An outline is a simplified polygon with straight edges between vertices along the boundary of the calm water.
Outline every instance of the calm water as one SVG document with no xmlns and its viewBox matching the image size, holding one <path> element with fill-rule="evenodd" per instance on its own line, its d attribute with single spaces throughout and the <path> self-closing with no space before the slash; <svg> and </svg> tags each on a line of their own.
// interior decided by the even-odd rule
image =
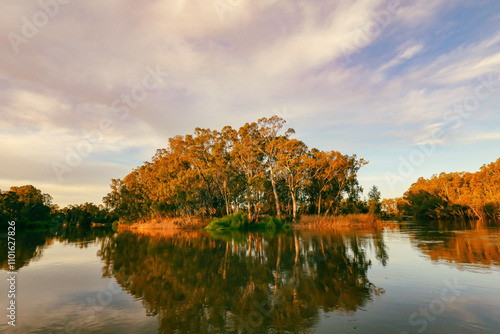
<svg viewBox="0 0 500 334">
<path fill-rule="evenodd" d="M 349 333 L 500 333 L 500 229 L 488 227 L 472 229 L 456 227 L 444 229 L 436 225 L 426 227 L 408 224 L 400 227 L 377 230 L 294 231 L 279 235 L 251 234 L 210 234 L 200 231 L 141 235 L 129 233 L 115 233 L 98 230 L 63 229 L 43 232 L 17 234 L 17 320 L 15 329 L 7 325 L 4 313 L 0 331 L 21 333 Z M 7 306 L 7 273 L 4 269 L 1 273 L 0 290 L 2 310 Z M 6 252 L 2 252 L 1 263 L 7 268 Z M 5 238 L 1 238 L 2 248 L 5 249 Z"/>
</svg>

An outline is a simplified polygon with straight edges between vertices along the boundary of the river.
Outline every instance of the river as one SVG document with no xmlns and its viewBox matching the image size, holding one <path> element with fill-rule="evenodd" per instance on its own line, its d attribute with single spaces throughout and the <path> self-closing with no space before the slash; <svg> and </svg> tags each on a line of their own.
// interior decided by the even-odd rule
<svg viewBox="0 0 500 334">
<path fill-rule="evenodd" d="M 103 229 L 62 228 L 19 233 L 16 237 L 16 327 L 7 324 L 9 276 L 5 251 L 0 259 L 2 265 L 0 291 L 4 315 L 0 332 L 29 333 L 399 333 L 500 333 L 500 228 L 490 226 L 470 227 L 458 225 L 405 223 L 382 229 L 295 230 L 282 233 L 214 233 L 173 230 L 143 233 L 115 232 Z"/>
</svg>

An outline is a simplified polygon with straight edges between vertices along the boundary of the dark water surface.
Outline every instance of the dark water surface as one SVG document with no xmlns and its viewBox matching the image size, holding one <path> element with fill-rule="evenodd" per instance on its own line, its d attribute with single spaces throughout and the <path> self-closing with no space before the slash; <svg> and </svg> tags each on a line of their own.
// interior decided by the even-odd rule
<svg viewBox="0 0 500 334">
<path fill-rule="evenodd" d="M 427 225 L 408 224 L 398 227 L 373 230 L 292 231 L 280 235 L 225 233 L 211 234 L 201 231 L 173 231 L 145 234 L 117 233 L 101 230 L 64 229 L 17 234 L 16 328 L 7 325 L 8 288 L 6 251 L 1 254 L 0 294 L 3 312 L 0 332 L 27 333 L 500 333 L 500 229 L 496 227 L 469 228 L 456 226 L 444 228 L 436 224 Z M 5 249 L 6 239 L 1 238 L 1 247 Z"/>
</svg>

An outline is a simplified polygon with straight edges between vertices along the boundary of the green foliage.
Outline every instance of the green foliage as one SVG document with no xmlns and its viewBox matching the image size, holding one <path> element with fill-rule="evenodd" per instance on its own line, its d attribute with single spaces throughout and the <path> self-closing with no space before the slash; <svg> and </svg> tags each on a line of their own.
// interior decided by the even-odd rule
<svg viewBox="0 0 500 334">
<path fill-rule="evenodd" d="M 84 226 L 89 226 L 93 223 L 100 224 L 110 224 L 119 218 L 115 213 L 110 211 L 102 206 L 98 206 L 91 203 L 86 203 L 79 205 L 70 205 L 60 210 L 57 205 L 51 205 L 52 197 L 31 185 L 17 187 L 11 187 L 9 191 L 0 191 L 0 224 L 5 224 L 10 220 L 15 220 L 18 227 L 31 229 L 52 226 L 60 223 L 77 224 Z"/>
<path fill-rule="evenodd" d="M 32 222 L 45 221 L 49 221 L 51 218 L 51 211 L 53 207 L 51 204 L 52 199 L 50 195 L 44 194 L 38 189 L 31 185 L 26 185 L 19 187 L 11 187 L 9 191 L 0 191 L 0 224 L 4 225 L 10 220 L 15 220 L 20 227 Z"/>
<path fill-rule="evenodd" d="M 264 222 L 266 229 L 271 230 L 277 230 L 281 228 L 283 224 L 282 220 L 275 217 L 268 217 Z"/>
<path fill-rule="evenodd" d="M 101 224 L 111 224 L 119 218 L 115 213 L 111 212 L 102 206 L 103 205 L 98 206 L 92 203 L 86 203 L 78 205 L 70 205 L 62 209 L 61 211 L 64 221 L 70 224 L 88 225 L 89 227 L 92 223 Z"/>
<path fill-rule="evenodd" d="M 381 194 L 377 187 L 374 185 L 370 190 L 368 194 L 368 201 L 369 213 L 372 214 L 380 215 L 381 213 L 381 208 L 382 204 L 381 199 Z"/>
<path fill-rule="evenodd" d="M 264 221 L 255 223 L 249 224 L 247 217 L 245 213 L 240 211 L 238 213 L 225 216 L 221 218 L 214 218 L 205 229 L 211 231 L 231 231 L 235 230 L 246 231 L 278 231 L 282 229 L 290 229 L 290 224 L 286 223 L 282 220 L 275 217 L 267 217 Z"/>
<path fill-rule="evenodd" d="M 237 212 L 237 213 L 225 216 L 221 218 L 216 218 L 212 219 L 208 226 L 204 229 L 211 230 L 242 230 L 248 228 L 248 220 L 246 214 L 243 212 Z"/>
</svg>

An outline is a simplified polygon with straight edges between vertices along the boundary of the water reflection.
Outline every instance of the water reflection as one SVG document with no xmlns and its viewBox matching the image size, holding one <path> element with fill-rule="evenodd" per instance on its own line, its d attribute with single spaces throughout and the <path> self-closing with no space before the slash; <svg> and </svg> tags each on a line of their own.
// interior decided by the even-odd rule
<svg viewBox="0 0 500 334">
<path fill-rule="evenodd" d="M 435 292 L 443 289 L 442 278 L 453 281 L 457 275 L 457 268 L 461 269 L 459 284 L 470 287 L 454 304 L 447 304 L 446 316 L 437 317 L 432 323 L 432 332 L 458 326 L 469 332 L 477 329 L 498 331 L 500 325 L 494 311 L 498 309 L 499 250 L 500 229 L 474 227 L 407 224 L 399 230 L 368 230 L 292 231 L 282 234 L 207 233 L 202 231 L 186 231 L 170 230 L 145 234 L 117 233 L 105 229 L 70 227 L 17 233 L 16 238 L 16 263 L 24 284 L 18 298 L 21 323 L 16 328 L 24 333 L 49 332 L 64 332 L 66 324 L 79 324 L 83 332 L 132 333 L 142 332 L 181 333 L 261 333 L 354 332 L 397 332 L 417 329 L 408 320 L 415 310 L 428 306 L 436 297 Z M 115 287 L 109 303 L 96 306 L 93 300 L 111 284 Z M 7 259 L 4 254 L 0 259 L 6 277 Z M 435 266 L 434 261 L 444 262 L 450 266 Z M 6 282 L 3 278 L 2 291 L 7 291 Z M 8 326 L 0 324 L 0 333 Z M 3 248 L 7 239 L 0 239 Z M 90 310 L 95 317 L 88 318 Z"/>
<path fill-rule="evenodd" d="M 367 304 L 383 291 L 372 284 L 366 275 L 371 263 L 366 254 L 367 247 L 373 247 L 380 261 L 386 263 L 388 259 L 382 234 L 349 233 L 334 231 L 328 233 L 294 232 L 273 236 L 259 234 L 219 233 L 210 235 L 201 231 L 189 232 L 172 232 L 162 235 L 140 235 L 129 233 L 117 234 L 103 241 L 100 254 L 105 263 L 104 276 L 114 276 L 120 285 L 134 296 L 141 299 L 149 315 L 158 315 L 161 333 L 179 332 L 188 333 L 257 332 L 272 328 L 278 331 L 305 333 L 319 322 L 320 312 L 353 312 Z"/>
<path fill-rule="evenodd" d="M 16 245 L 16 261 L 15 259 L 16 270 L 26 266 L 31 262 L 40 259 L 45 249 L 56 241 L 64 243 L 71 243 L 81 248 L 87 247 L 88 243 L 101 239 L 111 234 L 110 228 L 95 228 L 75 226 L 68 226 L 64 227 L 60 226 L 59 227 L 50 229 L 46 228 L 42 229 L 19 231 L 16 235 L 15 239 Z M 0 259 L 1 269 L 8 271 L 8 252 L 0 252 Z M 0 249 L 7 249 L 7 238 L 0 238 Z"/>
<path fill-rule="evenodd" d="M 462 226 L 450 226 L 449 223 L 447 227 L 436 228 L 436 226 L 430 226 L 426 228 L 419 227 L 415 229 L 410 228 L 412 237 L 412 242 L 422 253 L 433 261 L 440 262 L 446 262 L 458 268 L 462 269 L 469 266 L 484 267 L 496 266 L 500 265 L 500 234 L 498 229 L 489 229 L 486 225 L 481 228 L 469 229 L 463 229 Z"/>
</svg>

